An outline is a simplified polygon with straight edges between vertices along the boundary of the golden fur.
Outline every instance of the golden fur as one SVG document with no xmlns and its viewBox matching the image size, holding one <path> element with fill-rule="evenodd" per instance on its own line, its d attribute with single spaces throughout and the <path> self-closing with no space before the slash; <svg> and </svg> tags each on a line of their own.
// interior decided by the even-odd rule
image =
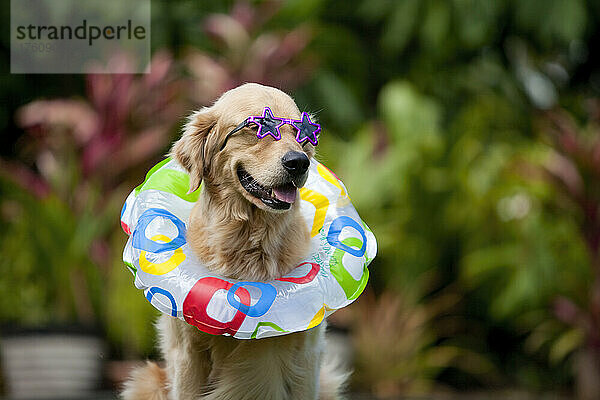
<svg viewBox="0 0 600 400">
<path fill-rule="evenodd" d="M 190 217 L 187 240 L 202 262 L 216 274 L 242 280 L 266 281 L 278 278 L 292 270 L 307 253 L 310 236 L 301 216 L 296 202 L 286 211 L 273 210 L 246 191 L 240 183 L 236 171 L 240 165 L 259 183 L 266 186 L 280 185 L 285 174 L 281 161 L 284 154 L 290 151 L 304 152 L 309 158 L 315 154 L 311 144 L 304 148 L 296 142 L 294 132 L 288 124 L 280 127 L 282 138 L 279 142 L 269 138 L 259 139 L 247 128 L 231 137 L 224 149 L 220 151 L 225 135 L 250 115 L 261 115 L 264 107 L 269 106 L 275 116 L 299 119 L 301 114 L 291 97 L 276 89 L 256 84 L 245 84 L 226 93 L 212 106 L 192 114 L 180 140 L 174 144 L 170 154 L 190 172 L 190 191 L 197 189 L 203 181 L 203 189 Z M 162 352 L 166 361 L 166 374 L 152 362 L 134 372 L 123 393 L 124 399 L 189 400 L 297 399 L 304 400 L 339 398 L 339 390 L 345 379 L 345 374 L 338 372 L 331 362 L 324 362 L 324 323 L 308 331 L 259 340 L 242 340 L 206 334 L 176 318 L 162 316 L 158 324 Z"/>
</svg>

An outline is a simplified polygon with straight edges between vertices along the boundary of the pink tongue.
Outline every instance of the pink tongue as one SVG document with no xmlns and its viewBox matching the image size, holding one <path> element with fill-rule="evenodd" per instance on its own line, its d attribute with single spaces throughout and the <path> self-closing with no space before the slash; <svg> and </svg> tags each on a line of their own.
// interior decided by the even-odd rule
<svg viewBox="0 0 600 400">
<path fill-rule="evenodd" d="M 296 197 L 296 188 L 290 185 L 291 186 L 279 187 L 273 188 L 273 192 L 276 198 L 281 201 L 288 203 L 292 203 L 295 201 Z"/>
</svg>

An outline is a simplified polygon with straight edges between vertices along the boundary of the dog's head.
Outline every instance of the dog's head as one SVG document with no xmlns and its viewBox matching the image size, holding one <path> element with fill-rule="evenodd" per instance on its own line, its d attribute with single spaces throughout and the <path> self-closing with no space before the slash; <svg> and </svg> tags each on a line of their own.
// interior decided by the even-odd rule
<svg viewBox="0 0 600 400">
<path fill-rule="evenodd" d="M 290 120 L 300 120 L 302 116 L 292 98 L 278 89 L 257 84 L 246 84 L 224 93 L 211 107 L 196 112 L 191 115 L 180 140 L 174 144 L 171 154 L 190 174 L 190 191 L 196 190 L 204 179 L 207 189 L 223 198 L 244 200 L 263 210 L 271 212 L 280 212 L 291 209 L 297 198 L 297 189 L 303 186 L 307 177 L 310 157 L 314 155 L 314 147 L 308 140 L 301 144 L 296 140 L 297 130 L 290 124 L 279 125 L 280 141 L 268 135 L 260 139 L 257 136 L 258 125 L 251 123 L 236 131 L 234 130 L 250 117 L 263 115 L 267 106 L 273 115 Z"/>
</svg>

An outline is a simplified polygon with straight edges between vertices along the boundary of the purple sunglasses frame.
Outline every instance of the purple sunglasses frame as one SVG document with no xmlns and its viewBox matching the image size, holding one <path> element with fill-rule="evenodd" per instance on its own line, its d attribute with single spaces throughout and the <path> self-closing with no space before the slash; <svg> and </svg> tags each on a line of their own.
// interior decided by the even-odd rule
<svg viewBox="0 0 600 400">
<path fill-rule="evenodd" d="M 265 107 L 262 116 L 250 116 L 227 134 L 223 143 L 220 149 L 220 151 L 224 149 L 229 138 L 235 133 L 246 127 L 252 123 L 258 125 L 257 137 L 261 139 L 269 135 L 275 140 L 277 141 L 281 139 L 281 134 L 279 128 L 283 125 L 287 124 L 292 125 L 297 132 L 295 141 L 304 146 L 308 141 L 314 146 L 318 145 L 318 139 L 317 135 L 321 130 L 321 125 L 311 121 L 308 113 L 303 112 L 300 120 L 275 117 L 269 107 Z M 263 125 L 258 121 L 254 119 L 258 118 L 263 119 L 268 117 L 281 122 L 275 127 L 276 135 L 271 131 L 263 132 Z M 316 129 L 310 134 L 314 137 L 312 138 L 308 135 L 304 135 L 304 139 L 300 137 L 302 129 L 295 124 L 303 124 L 305 117 L 310 126 L 316 126 Z"/>
</svg>

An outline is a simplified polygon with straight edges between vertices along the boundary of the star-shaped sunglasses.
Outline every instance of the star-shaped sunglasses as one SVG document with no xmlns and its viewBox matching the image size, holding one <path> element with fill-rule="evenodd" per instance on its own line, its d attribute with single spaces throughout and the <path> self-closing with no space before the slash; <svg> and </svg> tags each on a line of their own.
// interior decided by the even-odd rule
<svg viewBox="0 0 600 400">
<path fill-rule="evenodd" d="M 250 116 L 230 132 L 227 135 L 220 150 L 224 149 L 228 140 L 233 134 L 250 125 L 254 124 L 258 126 L 257 137 L 261 139 L 268 135 L 272 136 L 275 140 L 281 140 L 280 126 L 287 124 L 291 125 L 297 130 L 296 141 L 303 146 L 309 142 L 315 147 L 318 143 L 318 134 L 321 129 L 321 124 L 313 123 L 307 113 L 303 112 L 300 120 L 288 119 L 284 118 L 274 117 L 270 108 L 265 106 L 262 116 Z"/>
</svg>

